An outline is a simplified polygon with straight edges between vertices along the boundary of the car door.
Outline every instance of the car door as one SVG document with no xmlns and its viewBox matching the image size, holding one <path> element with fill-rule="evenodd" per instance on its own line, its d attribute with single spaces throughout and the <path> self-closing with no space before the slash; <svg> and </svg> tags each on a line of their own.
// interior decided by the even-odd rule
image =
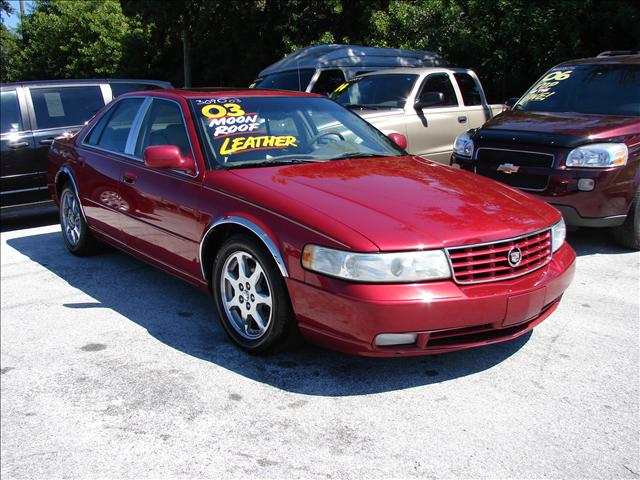
<svg viewBox="0 0 640 480">
<path fill-rule="evenodd" d="M 37 160 L 34 150 L 34 142 L 23 94 L 21 87 L 3 87 L 0 96 L 0 121 L 1 181 L 1 205 L 3 209 L 20 205 L 51 200 L 46 184 L 46 170 Z"/>
<path fill-rule="evenodd" d="M 439 162 L 448 164 L 455 137 L 467 129 L 467 118 L 458 98 L 450 77 L 447 72 L 429 74 L 423 81 L 417 92 L 413 102 L 409 101 L 405 108 L 405 118 L 407 129 L 408 149 L 411 153 L 420 154 Z M 426 100 L 431 92 L 443 93 L 443 102 L 437 105 L 418 109 L 414 108 L 415 101 Z"/>
<path fill-rule="evenodd" d="M 145 99 L 140 97 L 131 97 L 115 102 L 100 118 L 78 147 L 78 160 L 74 168 L 80 196 L 89 225 L 117 240 L 122 240 L 122 217 L 130 208 L 130 203 L 120 190 L 120 183 L 123 167 L 123 159 L 132 128 Z"/>
<path fill-rule="evenodd" d="M 480 127 L 491 118 L 492 113 L 490 108 L 487 104 L 479 82 L 477 78 L 466 72 L 456 72 L 454 75 L 461 93 L 465 108 L 465 113 L 467 117 L 468 124 L 467 129 Z"/>
<path fill-rule="evenodd" d="M 193 175 L 178 171 L 146 167 L 143 160 L 144 149 L 153 145 L 174 145 L 179 147 L 183 155 L 194 158 L 193 149 L 186 127 L 185 117 L 180 104 L 174 100 L 154 98 L 147 107 L 139 129 L 139 133 L 130 153 L 123 161 L 121 192 L 130 204 L 128 210 L 124 211 L 122 231 L 124 241 L 142 254 L 171 267 L 186 275 L 199 279 L 201 275 L 198 259 L 202 227 L 199 223 L 198 199 L 201 188 L 198 171 Z"/>
</svg>

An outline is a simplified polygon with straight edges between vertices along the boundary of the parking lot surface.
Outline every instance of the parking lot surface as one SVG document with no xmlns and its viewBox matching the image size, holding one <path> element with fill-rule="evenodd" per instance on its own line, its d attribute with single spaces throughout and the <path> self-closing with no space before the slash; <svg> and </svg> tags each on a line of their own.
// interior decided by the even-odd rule
<svg viewBox="0 0 640 480">
<path fill-rule="evenodd" d="M 639 478 L 639 393 L 639 254 L 615 247 L 606 231 L 579 230 L 568 237 L 578 254 L 576 277 L 557 311 L 531 333 L 512 342 L 440 356 L 399 359 L 371 359 L 352 357 L 306 345 L 298 351 L 266 358 L 248 356 L 230 344 L 218 323 L 211 298 L 190 286 L 114 249 L 90 258 L 76 258 L 65 250 L 58 227 L 47 217 L 35 222 L 4 225 L 1 237 L 1 478 L 92 478 L 380 478 L 441 477 L 494 478 L 498 477 Z"/>
</svg>

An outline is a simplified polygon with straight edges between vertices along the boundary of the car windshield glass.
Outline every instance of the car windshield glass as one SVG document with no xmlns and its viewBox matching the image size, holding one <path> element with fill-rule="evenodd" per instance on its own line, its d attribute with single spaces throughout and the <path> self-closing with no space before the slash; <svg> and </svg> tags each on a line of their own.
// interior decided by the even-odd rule
<svg viewBox="0 0 640 480">
<path fill-rule="evenodd" d="M 418 77 L 416 74 L 386 74 L 384 75 L 374 75 L 366 76 L 340 86 L 332 93 L 331 98 L 342 105 L 352 108 L 371 108 L 375 109 L 394 108 L 404 108 L 405 103 Z"/>
<path fill-rule="evenodd" d="M 552 69 L 529 90 L 514 106 L 514 110 L 522 110 L 538 112 L 575 112 L 589 114 L 601 114 L 635 116 L 640 116 L 640 65 L 601 64 L 593 65 L 562 66 Z"/>
<path fill-rule="evenodd" d="M 405 153 L 380 132 L 356 115 L 326 98 L 301 97 L 269 97 L 252 96 L 233 98 L 199 98 L 191 101 L 201 132 L 205 137 L 203 143 L 218 164 L 229 167 L 240 166 L 267 166 L 271 164 L 326 161 L 344 158 L 396 156 Z"/>
<path fill-rule="evenodd" d="M 256 80 L 253 85 L 253 88 L 270 89 L 279 89 L 297 91 L 305 91 L 315 71 L 314 69 L 300 69 L 300 70 L 275 73 Z"/>
</svg>

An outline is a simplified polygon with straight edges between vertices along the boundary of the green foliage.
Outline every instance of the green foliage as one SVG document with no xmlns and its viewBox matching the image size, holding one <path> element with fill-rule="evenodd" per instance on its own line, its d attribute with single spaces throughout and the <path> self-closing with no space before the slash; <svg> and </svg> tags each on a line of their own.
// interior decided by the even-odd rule
<svg viewBox="0 0 640 480">
<path fill-rule="evenodd" d="M 0 81 L 5 82 L 15 80 L 18 78 L 18 73 L 13 59 L 17 58 L 18 51 L 16 35 L 6 28 L 4 24 L 0 24 Z"/>
<path fill-rule="evenodd" d="M 96 0 L 38 0 L 32 13 L 25 17 L 15 37 L 6 30 L 2 32 L 2 79 L 60 78 L 95 76 L 119 76 L 157 78 L 183 85 L 182 60 L 183 37 L 190 46 L 193 84 L 204 86 L 247 86 L 261 69 L 301 47 L 325 43 L 346 43 L 438 51 L 453 65 L 473 68 L 479 73 L 491 101 L 501 101 L 510 96 L 519 95 L 549 67 L 564 60 L 594 55 L 604 50 L 640 48 L 640 3 L 623 0 L 392 0 Z"/>
<path fill-rule="evenodd" d="M 13 60 L 21 80 L 95 77 L 114 76 L 122 70 L 120 66 L 125 56 L 125 45 L 138 43 L 145 32 L 136 20 L 125 17 L 117 0 L 55 0 L 45 1 L 39 0 L 32 13 L 24 17 L 19 28 L 21 36 L 18 41 L 19 53 Z"/>
</svg>

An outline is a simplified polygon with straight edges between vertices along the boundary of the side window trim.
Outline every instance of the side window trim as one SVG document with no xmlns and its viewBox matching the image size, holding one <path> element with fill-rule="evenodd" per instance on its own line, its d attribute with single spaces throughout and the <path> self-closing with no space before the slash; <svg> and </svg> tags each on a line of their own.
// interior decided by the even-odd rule
<svg viewBox="0 0 640 480">
<path fill-rule="evenodd" d="M 457 84 L 453 81 L 449 72 L 435 72 L 427 75 L 423 80 L 417 93 L 415 100 L 418 100 L 421 96 L 424 89 L 428 81 L 432 78 L 436 76 L 446 76 L 449 81 L 457 103 L 457 105 L 446 105 L 431 107 L 429 108 L 461 108 L 463 105 L 459 93 L 457 89 Z"/>
<path fill-rule="evenodd" d="M 31 119 L 29 105 L 27 99 L 28 96 L 26 95 L 24 87 L 19 86 L 16 89 L 18 104 L 20 111 L 21 118 L 23 126 L 23 132 L 28 132 L 32 131 L 33 125 Z"/>
<path fill-rule="evenodd" d="M 135 155 L 135 148 L 143 121 L 153 100 L 151 97 L 144 97 L 144 100 L 135 117 L 130 131 L 127 140 L 125 148 L 125 153 L 131 157 L 143 160 Z M 136 97 L 126 97 L 129 98 L 138 98 Z"/>
</svg>

